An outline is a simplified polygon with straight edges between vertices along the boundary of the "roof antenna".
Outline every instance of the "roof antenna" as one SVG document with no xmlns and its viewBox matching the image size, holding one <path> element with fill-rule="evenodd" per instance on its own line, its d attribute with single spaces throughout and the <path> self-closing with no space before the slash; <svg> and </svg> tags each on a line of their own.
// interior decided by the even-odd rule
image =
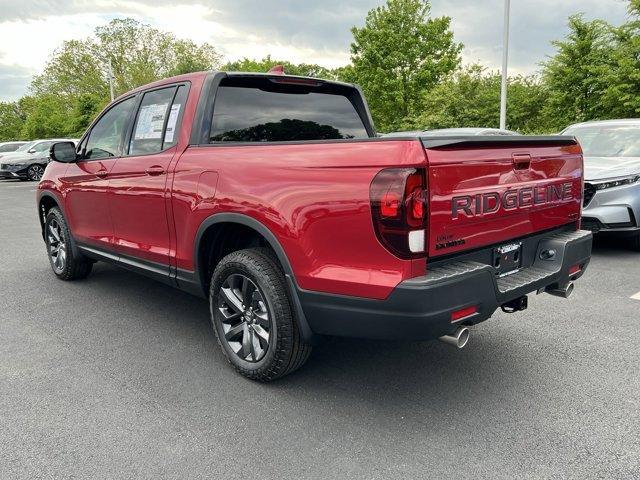
<svg viewBox="0 0 640 480">
<path fill-rule="evenodd" d="M 276 65 L 272 67 L 267 73 L 277 75 L 285 75 L 284 68 L 284 66 L 282 65 Z"/>
</svg>

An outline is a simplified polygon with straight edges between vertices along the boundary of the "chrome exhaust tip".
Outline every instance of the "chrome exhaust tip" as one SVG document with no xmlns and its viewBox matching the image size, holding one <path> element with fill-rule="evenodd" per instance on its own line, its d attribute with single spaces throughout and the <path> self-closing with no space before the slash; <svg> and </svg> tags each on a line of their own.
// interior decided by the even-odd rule
<svg viewBox="0 0 640 480">
<path fill-rule="evenodd" d="M 545 291 L 552 295 L 567 299 L 572 294 L 574 287 L 574 282 L 570 282 L 565 285 L 561 287 L 555 288 L 550 288 Z"/>
<path fill-rule="evenodd" d="M 470 334 L 470 330 L 466 327 L 460 327 L 452 334 L 439 337 L 439 340 L 460 349 L 466 346 L 468 342 Z"/>
</svg>

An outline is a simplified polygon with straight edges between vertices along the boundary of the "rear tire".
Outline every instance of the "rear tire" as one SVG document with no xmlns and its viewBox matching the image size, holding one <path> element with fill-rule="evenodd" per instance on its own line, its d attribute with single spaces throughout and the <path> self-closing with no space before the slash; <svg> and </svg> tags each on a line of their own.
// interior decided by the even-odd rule
<svg viewBox="0 0 640 480">
<path fill-rule="evenodd" d="M 247 378 L 263 382 L 268 382 L 289 374 L 303 365 L 310 355 L 312 347 L 303 341 L 288 293 L 283 271 L 267 248 L 252 248 L 231 253 L 222 259 L 213 272 L 209 296 L 211 317 L 217 340 L 225 356 L 234 369 Z"/>
<path fill-rule="evenodd" d="M 45 241 L 50 264 L 54 274 L 59 278 L 63 280 L 74 280 L 86 278 L 92 270 L 93 262 L 89 259 L 80 255 L 74 254 L 73 241 L 66 221 L 62 213 L 57 207 L 52 207 L 46 215 L 45 224 Z"/>
</svg>

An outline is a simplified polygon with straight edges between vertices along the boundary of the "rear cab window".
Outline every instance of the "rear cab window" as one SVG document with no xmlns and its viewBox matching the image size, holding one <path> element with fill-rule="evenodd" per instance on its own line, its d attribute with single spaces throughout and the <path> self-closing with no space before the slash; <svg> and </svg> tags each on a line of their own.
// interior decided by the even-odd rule
<svg viewBox="0 0 640 480">
<path fill-rule="evenodd" d="M 266 142 L 353 139 L 369 138 L 370 135 L 363 120 L 364 110 L 358 90 L 350 86 L 314 80 L 308 80 L 286 77 L 281 79 L 261 76 L 231 76 L 222 80 L 217 90 L 214 102 L 212 124 L 209 143 L 228 142 Z"/>
</svg>

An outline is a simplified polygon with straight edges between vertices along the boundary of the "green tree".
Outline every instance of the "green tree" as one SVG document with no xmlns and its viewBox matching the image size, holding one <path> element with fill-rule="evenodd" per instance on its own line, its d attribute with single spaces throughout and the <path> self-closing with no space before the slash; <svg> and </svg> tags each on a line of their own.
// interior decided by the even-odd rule
<svg viewBox="0 0 640 480">
<path fill-rule="evenodd" d="M 640 117 L 640 0 L 632 0 L 629 5 L 630 21 L 614 30 L 616 45 L 612 52 L 613 67 L 606 72 L 604 79 L 606 86 L 603 101 L 604 110 L 613 118 Z"/>
<path fill-rule="evenodd" d="M 408 117 L 402 129 L 421 129 L 472 127 L 490 127 L 497 128 L 499 124 L 500 88 L 501 77 L 499 72 L 488 72 L 480 65 L 471 65 L 456 72 L 422 95 L 422 111 L 412 117 Z M 507 127 L 522 133 L 530 133 L 544 131 L 543 118 L 540 113 L 544 104 L 545 92 L 539 80 L 533 76 L 517 76 L 509 78 L 508 87 L 508 107 Z"/>
<path fill-rule="evenodd" d="M 0 141 L 18 140 L 22 138 L 22 131 L 25 120 L 25 114 L 20 101 L 16 102 L 0 102 Z"/>
<path fill-rule="evenodd" d="M 173 34 L 156 29 L 130 18 L 116 19 L 107 24 L 96 29 L 95 39 L 90 40 L 92 52 L 98 63 L 102 65 L 103 71 L 110 60 L 115 78 L 116 92 L 123 93 L 138 86 L 166 77 L 197 71 L 209 70 L 219 66 L 221 57 L 209 43 L 198 45 L 191 41 L 177 39 Z"/>
<path fill-rule="evenodd" d="M 344 80 L 358 82 L 366 93 L 371 111 L 377 126 L 382 131 L 394 129 L 403 124 L 405 118 L 419 112 L 422 107 L 420 100 L 424 97 L 423 93 L 431 89 L 460 65 L 461 44 L 455 42 L 450 26 L 451 19 L 447 17 L 430 18 L 431 6 L 429 0 L 387 0 L 386 5 L 369 10 L 363 28 L 352 27 L 353 41 L 351 48 L 352 67 L 340 71 Z"/>
<path fill-rule="evenodd" d="M 22 129 L 22 136 L 27 138 L 80 135 L 97 114 L 110 101 L 107 71 L 110 62 L 114 75 L 115 94 L 119 95 L 139 86 L 159 79 L 194 71 L 208 70 L 217 67 L 221 57 L 213 47 L 206 43 L 198 45 L 191 41 L 178 39 L 173 35 L 148 26 L 130 18 L 114 20 L 96 29 L 95 35 L 87 39 L 66 41 L 53 55 L 42 73 L 33 79 L 25 110 L 27 117 Z"/>
<path fill-rule="evenodd" d="M 300 76 L 306 76 L 320 78 L 331 79 L 335 78 L 335 74 L 329 69 L 319 65 L 313 64 L 297 64 L 282 60 L 275 60 L 269 55 L 260 60 L 244 58 L 240 60 L 229 62 L 222 66 L 220 70 L 227 71 L 250 72 L 259 72 L 263 73 L 268 72 L 273 66 L 282 65 L 286 74 Z"/>
<path fill-rule="evenodd" d="M 550 127 L 557 129 L 577 121 L 610 118 L 610 114 L 603 106 L 603 96 L 607 86 L 605 80 L 613 66 L 614 62 L 612 57 L 616 44 L 610 25 L 601 20 L 585 21 L 582 15 L 574 15 L 569 18 L 569 33 L 563 41 L 554 41 L 553 45 L 557 48 L 557 53 L 543 64 L 543 79 L 547 89 L 548 97 L 545 112 L 549 120 Z"/>
</svg>

